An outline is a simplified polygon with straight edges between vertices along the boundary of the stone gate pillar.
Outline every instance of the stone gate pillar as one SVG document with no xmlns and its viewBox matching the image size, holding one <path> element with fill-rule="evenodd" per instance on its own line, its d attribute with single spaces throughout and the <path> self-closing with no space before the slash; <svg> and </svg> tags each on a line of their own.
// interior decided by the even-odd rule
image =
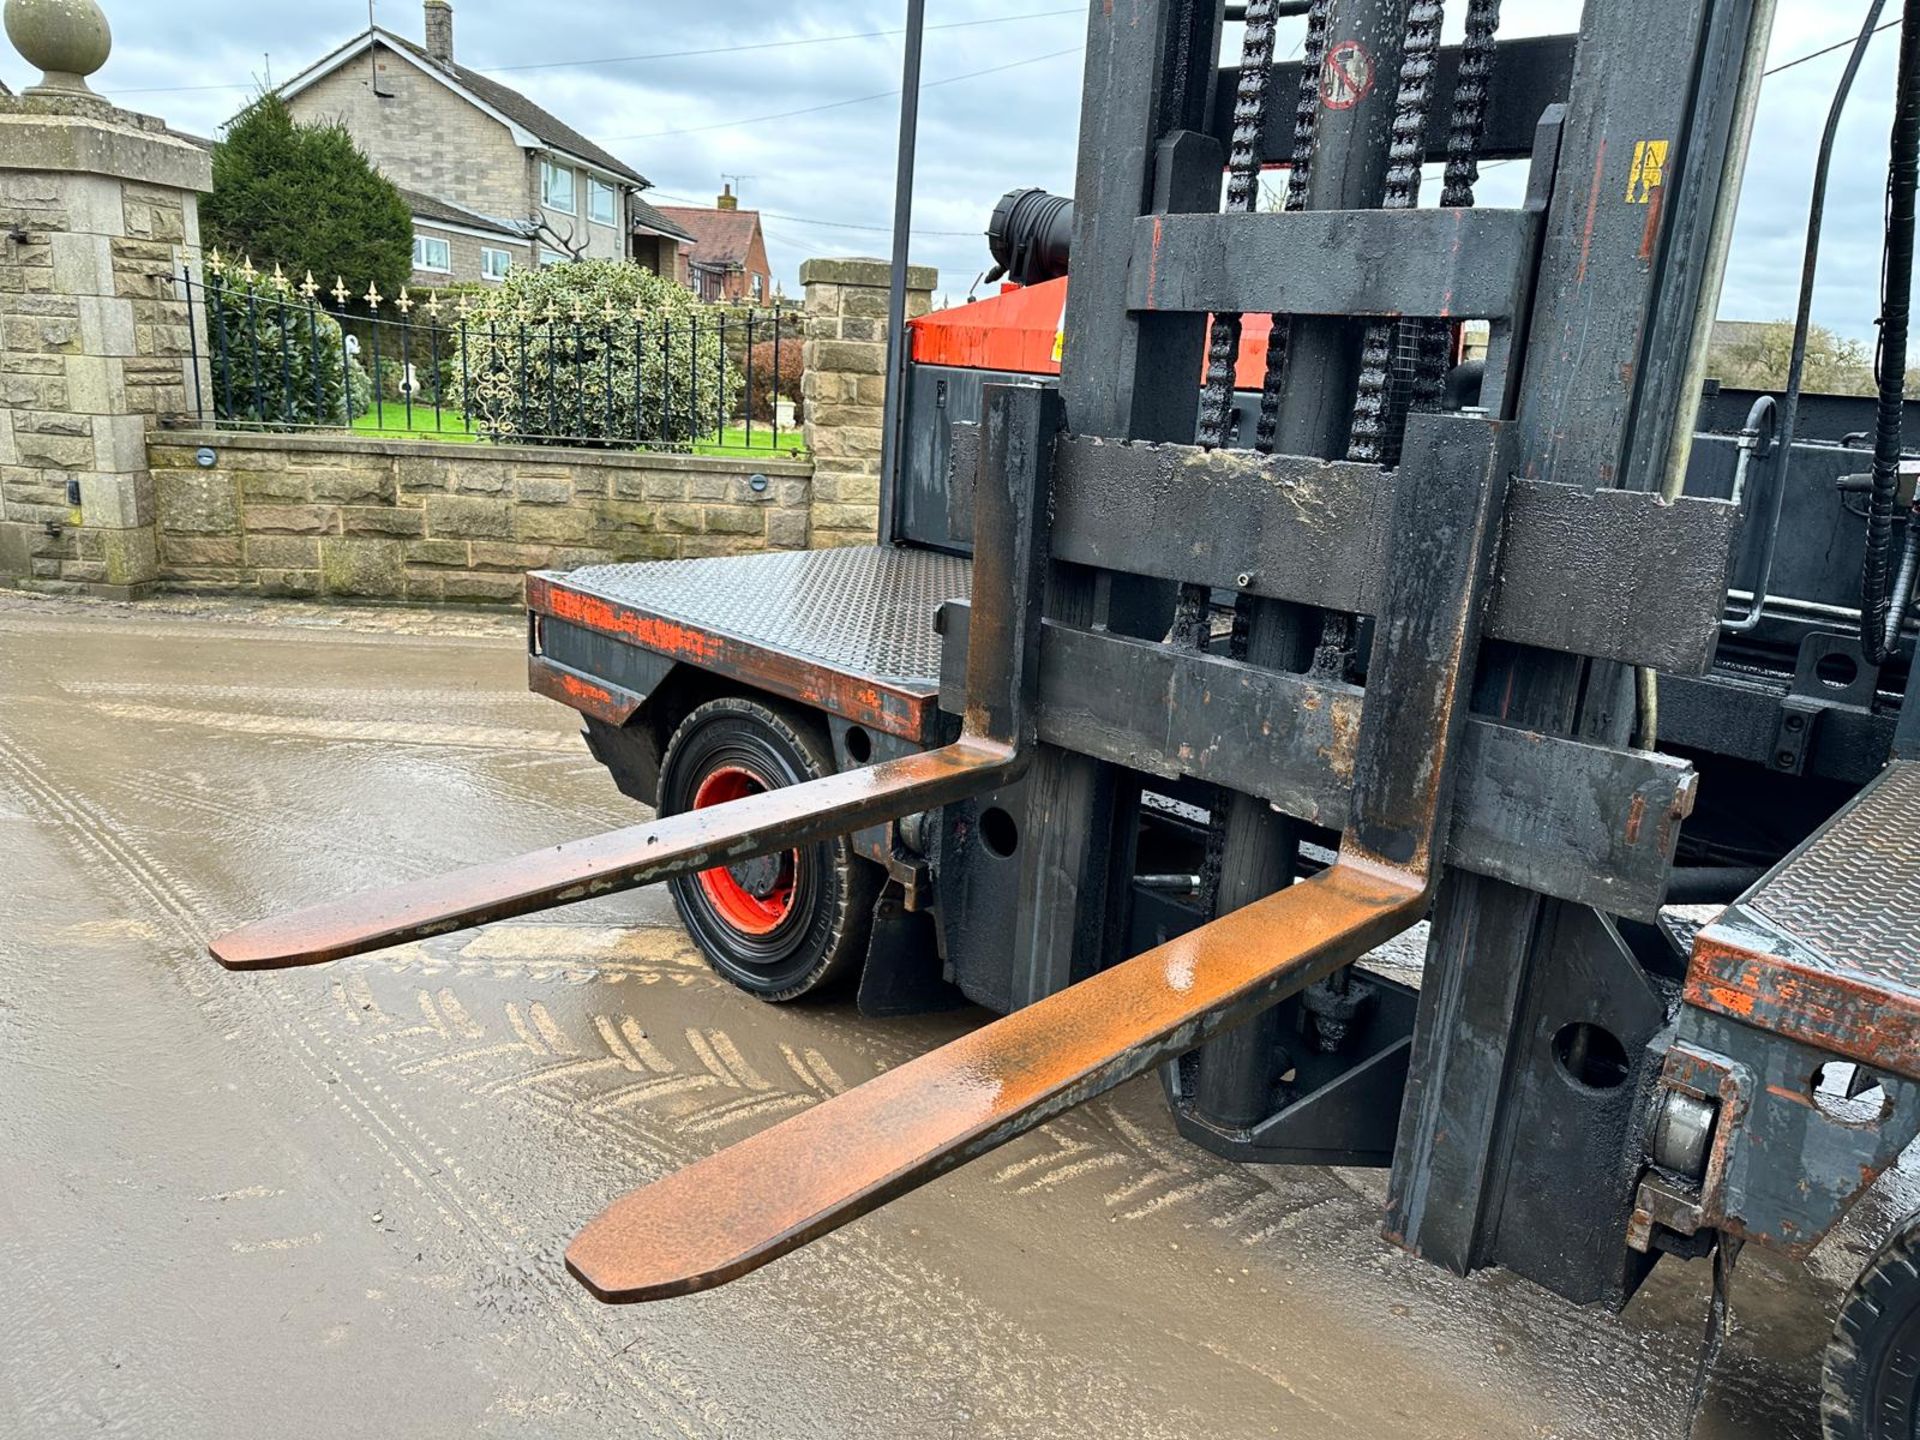
<svg viewBox="0 0 1920 1440">
<path fill-rule="evenodd" d="M 804 356 L 805 437 L 814 462 L 810 542 L 813 548 L 875 544 L 878 528 L 890 264 L 876 259 L 811 259 L 802 265 L 807 331 Z M 913 266 L 907 277 L 908 318 L 927 314 L 939 272 L 931 267 Z"/>
<path fill-rule="evenodd" d="M 104 63 L 109 49 L 105 22 L 87 0 L 7 0 L 5 28 L 23 56 L 47 72 L 41 85 L 0 99 L 0 583 L 81 589 L 122 598 L 150 586 L 156 571 L 153 485 L 147 468 L 146 435 L 156 418 L 190 411 L 195 383 L 187 306 L 171 278 L 198 255 L 197 195 L 211 187 L 209 152 L 169 133 L 159 120 L 118 109 L 88 91 L 84 78 Z"/>
</svg>

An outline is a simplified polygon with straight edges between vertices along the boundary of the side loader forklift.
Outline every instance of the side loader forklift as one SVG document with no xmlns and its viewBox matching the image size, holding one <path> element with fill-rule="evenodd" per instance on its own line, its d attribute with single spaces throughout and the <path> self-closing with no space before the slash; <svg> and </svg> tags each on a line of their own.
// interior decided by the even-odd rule
<svg viewBox="0 0 1920 1440">
<path fill-rule="evenodd" d="M 1026 287 L 902 332 L 878 544 L 848 549 L 586 568 L 529 578 L 531 685 L 582 712 L 591 750 L 656 820 L 557 848 L 260 922 L 214 942 L 231 968 L 305 965 L 661 880 L 717 971 L 768 1002 L 851 984 L 871 1014 L 974 1001 L 1002 1018 L 610 1205 L 573 1240 L 566 1264 L 603 1301 L 654 1301 L 726 1283 L 1133 1077 L 1157 1069 L 1180 1133 L 1230 1160 L 1391 1167 L 1385 1238 L 1456 1273 L 1502 1265 L 1575 1302 L 1625 1306 L 1662 1255 L 1728 1264 L 1748 1241 L 1804 1254 L 1920 1133 L 1920 703 L 1909 683 L 1920 528 L 1901 425 L 1920 145 L 1920 0 L 1904 4 L 1885 234 L 1878 396 L 1858 415 L 1800 392 L 1822 201 L 1816 194 L 1794 370 L 1782 395 L 1732 395 L 1709 382 L 1707 351 L 1773 18 L 1773 0 L 1591 0 L 1572 34 L 1500 42 L 1498 0 L 1465 0 L 1464 44 L 1442 46 L 1440 0 L 1098 0 L 1090 6 L 1076 195 L 1011 195 L 994 221 L 1000 260 Z M 1831 1437 L 1920 1436 L 1920 1220 L 1877 1253 L 1845 1299 L 1828 1353 L 1823 1413 Z M 1430 936 L 1418 991 L 1353 962 L 1424 920 Z M 1526 164 L 1520 205 L 1475 206 L 1479 164 Z M 1828 120 L 1819 186 L 1833 134 L 1884 1 L 1871 5 Z M 971 354 L 958 332 L 1005 324 L 1045 339 Z M 1300 60 L 1275 56 L 1275 20 L 1306 16 Z M 1238 65 L 1219 67 L 1227 11 L 1245 23 Z M 1697 934 L 1674 920 L 1681 903 L 1725 905 Z M 1285 168 L 1285 208 L 1261 209 L 1265 169 Z M 1468 321 L 1485 355 L 1460 361 Z"/>
</svg>

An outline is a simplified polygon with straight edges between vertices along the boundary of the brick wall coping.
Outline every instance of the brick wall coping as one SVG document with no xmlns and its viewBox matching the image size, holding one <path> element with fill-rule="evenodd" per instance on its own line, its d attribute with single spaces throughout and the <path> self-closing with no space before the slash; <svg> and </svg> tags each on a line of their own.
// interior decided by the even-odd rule
<svg viewBox="0 0 1920 1440">
<path fill-rule="evenodd" d="M 385 437 L 299 432 L 253 432 L 171 429 L 152 432 L 150 445 L 237 451 L 263 451 L 440 458 L 451 460 L 480 460 L 552 466 L 600 466 L 642 470 L 654 469 L 721 474 L 756 473 L 785 478 L 808 478 L 814 473 L 812 461 L 760 456 L 704 456 L 681 453 L 654 453 L 583 448 L 424 441 Z"/>
</svg>

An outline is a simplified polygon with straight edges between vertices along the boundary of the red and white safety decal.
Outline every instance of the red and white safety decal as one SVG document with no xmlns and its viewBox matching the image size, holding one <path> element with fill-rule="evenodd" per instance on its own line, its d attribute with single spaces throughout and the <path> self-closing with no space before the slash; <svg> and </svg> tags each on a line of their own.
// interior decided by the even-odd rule
<svg viewBox="0 0 1920 1440">
<path fill-rule="evenodd" d="M 1324 105 L 1330 110 L 1345 110 L 1355 107 L 1373 91 L 1376 78 L 1375 64 L 1370 53 L 1359 40 L 1347 40 L 1333 47 L 1328 54 L 1321 77 L 1321 97 Z"/>
</svg>

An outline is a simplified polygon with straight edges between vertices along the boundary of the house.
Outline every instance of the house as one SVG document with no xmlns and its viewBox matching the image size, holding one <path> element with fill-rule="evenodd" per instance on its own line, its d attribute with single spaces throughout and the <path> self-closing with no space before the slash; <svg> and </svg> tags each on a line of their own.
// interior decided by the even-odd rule
<svg viewBox="0 0 1920 1440">
<path fill-rule="evenodd" d="M 340 122 L 407 201 L 414 219 L 414 284 L 499 281 L 511 267 L 588 258 L 624 259 L 673 279 L 680 273 L 679 251 L 695 237 L 640 198 L 651 183 L 645 176 L 518 92 L 455 61 L 452 8 L 448 0 L 424 0 L 424 45 L 375 26 L 363 31 L 276 89 L 295 119 L 306 123 Z"/>
<path fill-rule="evenodd" d="M 667 221 L 691 235 L 691 245 L 681 251 L 679 278 L 703 300 L 742 303 L 766 303 L 773 297 L 770 268 L 759 211 L 741 209 L 730 185 L 725 185 L 714 208 L 658 206 L 658 211 Z"/>
</svg>

